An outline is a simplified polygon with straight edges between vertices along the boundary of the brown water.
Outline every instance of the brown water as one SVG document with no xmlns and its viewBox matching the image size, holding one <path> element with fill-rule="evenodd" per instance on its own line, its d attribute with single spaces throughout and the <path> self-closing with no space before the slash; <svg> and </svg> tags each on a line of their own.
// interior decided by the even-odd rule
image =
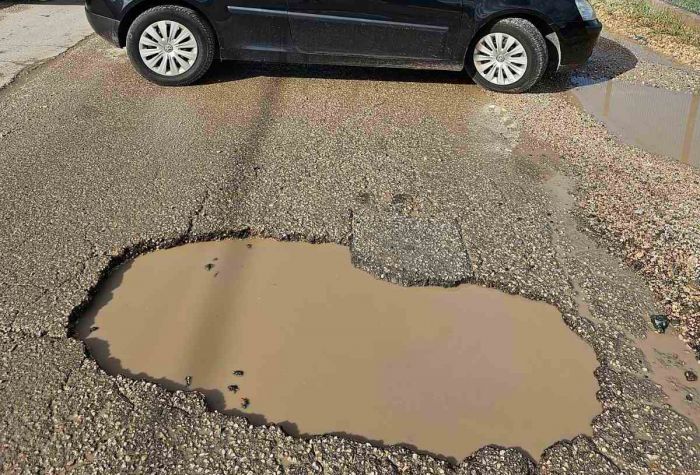
<svg viewBox="0 0 700 475">
<path fill-rule="evenodd" d="M 586 111 L 595 116 L 607 126 L 609 130 L 627 143 L 634 145 L 656 154 L 664 155 L 700 169 L 700 122 L 699 116 L 700 95 L 674 91 L 620 81 L 607 81 L 599 84 L 584 85 L 573 90 L 574 96 Z"/>
<path fill-rule="evenodd" d="M 184 389 L 189 375 L 192 389 L 202 390 L 213 408 L 246 415 L 253 423 L 276 422 L 293 434 L 345 433 L 386 444 L 401 443 L 458 460 L 487 443 L 522 447 L 535 456 L 555 441 L 590 431 L 590 421 L 601 409 L 594 396 L 598 388 L 593 372 L 597 364 L 592 350 L 565 326 L 558 311 L 552 306 L 478 286 L 406 288 L 382 281 L 351 266 L 348 249 L 342 246 L 279 242 L 255 239 L 192 244 L 144 255 L 114 271 L 101 289 L 87 315 L 80 320 L 78 332 L 99 364 L 108 371 L 155 381 L 171 389 Z M 237 393 L 226 388 L 237 384 Z M 245 397 L 251 405 L 242 408 Z"/>
<path fill-rule="evenodd" d="M 678 412 L 690 419 L 696 426 L 700 427 L 700 380 L 688 381 L 685 375 L 685 371 L 691 371 L 697 375 L 700 375 L 698 364 L 693 351 L 676 336 L 672 329 L 668 329 L 665 334 L 660 334 L 650 330 L 645 339 L 636 341 L 636 345 L 644 352 L 653 380 L 662 386 L 663 391 L 668 397 L 668 403 Z"/>
</svg>

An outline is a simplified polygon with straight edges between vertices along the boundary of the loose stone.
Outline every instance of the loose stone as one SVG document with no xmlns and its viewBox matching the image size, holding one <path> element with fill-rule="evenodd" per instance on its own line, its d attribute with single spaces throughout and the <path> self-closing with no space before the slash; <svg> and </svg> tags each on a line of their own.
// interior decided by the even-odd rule
<svg viewBox="0 0 700 475">
<path fill-rule="evenodd" d="M 665 332 L 669 325 L 669 318 L 665 315 L 651 315 L 651 321 L 656 331 L 660 333 L 665 333 Z"/>
</svg>

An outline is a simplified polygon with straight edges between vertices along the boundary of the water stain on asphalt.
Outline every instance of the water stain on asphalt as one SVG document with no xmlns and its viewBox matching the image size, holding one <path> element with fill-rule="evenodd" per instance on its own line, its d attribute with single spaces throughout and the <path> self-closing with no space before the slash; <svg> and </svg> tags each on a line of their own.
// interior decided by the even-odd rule
<svg viewBox="0 0 700 475">
<path fill-rule="evenodd" d="M 403 287 L 380 280 L 352 266 L 347 247 L 252 239 L 192 244 L 146 254 L 117 268 L 103 283 L 86 315 L 78 322 L 78 334 L 97 361 L 108 372 L 157 382 L 168 388 L 202 391 L 213 409 L 245 416 L 253 423 L 277 423 L 293 435 L 340 433 L 384 444 L 399 443 L 457 460 L 488 443 L 522 447 L 535 456 L 554 442 L 590 431 L 590 421 L 602 409 L 594 396 L 598 388 L 593 372 L 597 364 L 592 349 L 567 328 L 555 307 L 473 284 L 453 288 Z"/>
<path fill-rule="evenodd" d="M 655 87 L 619 81 L 607 81 L 603 83 L 583 85 L 573 90 L 573 96 L 585 110 L 604 123 L 612 133 L 618 136 L 627 143 L 640 147 L 652 153 L 667 156 L 700 169 L 700 116 L 700 93 L 677 92 Z"/>
</svg>

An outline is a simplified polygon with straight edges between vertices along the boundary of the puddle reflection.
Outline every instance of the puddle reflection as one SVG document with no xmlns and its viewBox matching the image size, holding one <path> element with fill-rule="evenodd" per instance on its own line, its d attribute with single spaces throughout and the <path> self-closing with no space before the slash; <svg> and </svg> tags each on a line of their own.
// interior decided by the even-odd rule
<svg viewBox="0 0 700 475">
<path fill-rule="evenodd" d="M 626 142 L 656 154 L 667 156 L 700 169 L 700 128 L 697 124 L 700 95 L 674 91 L 619 81 L 606 81 L 605 83 L 584 85 L 573 90 L 573 95 L 585 110 L 598 118 L 616 135 Z"/>
</svg>

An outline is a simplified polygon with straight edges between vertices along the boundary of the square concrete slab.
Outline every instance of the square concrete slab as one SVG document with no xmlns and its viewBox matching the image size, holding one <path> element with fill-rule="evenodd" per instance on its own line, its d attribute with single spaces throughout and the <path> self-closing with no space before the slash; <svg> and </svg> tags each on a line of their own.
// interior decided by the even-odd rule
<svg viewBox="0 0 700 475">
<path fill-rule="evenodd" d="M 375 208 L 363 208 L 353 212 L 351 249 L 352 261 L 355 266 L 387 280 L 404 285 L 429 285 L 452 286 L 468 280 L 472 277 L 471 263 L 456 220 L 447 216 L 439 217 L 416 217 L 403 215 L 393 210 L 386 210 Z"/>
</svg>

